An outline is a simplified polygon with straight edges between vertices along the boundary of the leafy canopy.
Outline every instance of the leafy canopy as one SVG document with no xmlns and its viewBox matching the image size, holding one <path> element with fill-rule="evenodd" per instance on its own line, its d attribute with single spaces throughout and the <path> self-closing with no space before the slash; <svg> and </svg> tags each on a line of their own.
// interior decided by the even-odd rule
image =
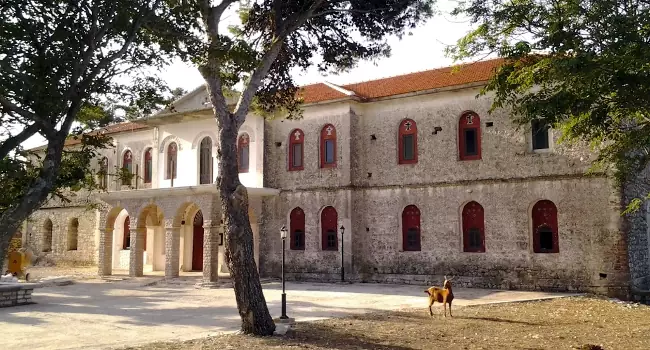
<svg viewBox="0 0 650 350">
<path fill-rule="evenodd" d="M 483 57 L 490 54 L 497 54 L 506 60 L 483 91 L 495 93 L 493 108 L 507 105 L 513 107 L 516 115 L 515 121 L 522 125 L 537 118 L 562 130 L 564 141 L 588 141 L 599 154 L 592 170 L 611 170 L 618 181 L 625 181 L 647 166 L 650 154 L 650 21 L 650 2 L 634 0 L 630 1 L 602 0 L 583 1 L 577 0 L 542 0 L 488 1 L 475 0 L 462 2 L 453 13 L 468 17 L 476 27 L 447 52 L 456 59 Z M 629 209 L 636 209 L 641 202 L 637 198 Z"/>
</svg>

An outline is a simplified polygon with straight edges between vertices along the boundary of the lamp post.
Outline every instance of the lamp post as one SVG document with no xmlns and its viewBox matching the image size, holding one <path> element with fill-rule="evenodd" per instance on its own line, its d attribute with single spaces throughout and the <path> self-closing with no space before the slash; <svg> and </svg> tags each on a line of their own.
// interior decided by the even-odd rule
<svg viewBox="0 0 650 350">
<path fill-rule="evenodd" d="M 345 275 L 344 270 L 344 233 L 345 229 L 343 225 L 342 224 L 340 228 L 341 236 L 341 282 L 344 282 Z"/>
<path fill-rule="evenodd" d="M 285 242 L 287 235 L 287 231 L 286 226 L 283 226 L 280 230 L 282 242 L 282 284 L 281 307 L 281 314 L 280 319 L 288 319 L 288 316 L 286 314 L 286 304 L 285 281 L 285 274 L 284 270 L 285 262 Z"/>
</svg>

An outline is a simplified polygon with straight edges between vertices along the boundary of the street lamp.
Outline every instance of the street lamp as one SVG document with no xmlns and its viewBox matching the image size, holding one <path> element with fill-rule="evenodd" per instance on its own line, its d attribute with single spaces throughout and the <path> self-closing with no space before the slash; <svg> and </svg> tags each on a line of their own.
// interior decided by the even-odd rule
<svg viewBox="0 0 650 350">
<path fill-rule="evenodd" d="M 280 319 L 288 319 L 288 316 L 286 314 L 286 304 L 285 281 L 285 274 L 284 270 L 285 262 L 285 242 L 287 235 L 287 230 L 284 224 L 280 230 L 282 242 L 282 284 L 281 309 L 282 307 Z"/>
<path fill-rule="evenodd" d="M 344 275 L 345 277 L 344 268 L 344 233 L 345 229 L 343 225 L 342 224 L 340 228 L 341 236 L 341 282 L 344 282 Z"/>
</svg>

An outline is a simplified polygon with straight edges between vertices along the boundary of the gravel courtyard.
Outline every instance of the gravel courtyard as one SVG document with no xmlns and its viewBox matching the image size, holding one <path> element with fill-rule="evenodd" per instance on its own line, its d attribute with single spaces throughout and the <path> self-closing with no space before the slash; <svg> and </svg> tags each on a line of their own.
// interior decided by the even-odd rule
<svg viewBox="0 0 650 350">
<path fill-rule="evenodd" d="M 199 289 L 194 286 L 197 279 L 192 277 L 170 282 L 161 282 L 159 277 L 105 280 L 88 278 L 76 280 L 74 284 L 65 286 L 50 286 L 35 290 L 33 299 L 37 304 L 0 309 L 0 328 L 7 335 L 3 341 L 3 348 L 56 349 L 99 349 L 131 346 L 159 341 L 184 340 L 217 335 L 238 330 L 239 319 L 232 289 L 227 286 L 217 289 Z M 373 284 L 343 284 L 287 283 L 288 315 L 299 321 L 313 321 L 336 317 L 364 314 L 370 312 L 420 308 L 423 314 L 428 303 L 422 286 L 383 285 Z M 562 294 L 471 289 L 456 288 L 454 306 L 470 305 L 558 297 Z M 277 318 L 280 314 L 281 285 L 276 282 L 266 282 L 264 286 L 266 300 L 273 316 Z"/>
</svg>

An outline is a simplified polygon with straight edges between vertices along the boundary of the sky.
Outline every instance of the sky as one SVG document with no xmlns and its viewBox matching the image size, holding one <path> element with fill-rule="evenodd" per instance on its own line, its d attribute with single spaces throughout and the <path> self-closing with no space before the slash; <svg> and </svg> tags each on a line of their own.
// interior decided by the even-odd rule
<svg viewBox="0 0 650 350">
<path fill-rule="evenodd" d="M 322 76 L 315 67 L 305 72 L 296 71 L 294 75 L 295 82 L 299 85 L 306 85 L 325 81 L 341 85 L 428 70 L 448 66 L 454 63 L 450 58 L 445 57 L 445 46 L 454 44 L 460 38 L 469 32 L 471 28 L 468 21 L 452 17 L 449 13 L 453 8 L 455 1 L 451 0 L 439 0 L 438 6 L 440 13 L 421 26 L 411 31 L 413 35 L 403 36 L 401 40 L 392 36 L 388 40 L 392 50 L 392 56 L 378 59 L 374 62 L 360 62 L 357 67 L 348 72 L 336 75 Z M 165 71 L 158 74 L 167 82 L 171 88 L 181 87 L 187 91 L 193 90 L 204 83 L 196 67 L 178 60 Z M 23 143 L 24 147 L 29 148 L 45 144 L 44 138 L 35 136 Z"/>
</svg>

